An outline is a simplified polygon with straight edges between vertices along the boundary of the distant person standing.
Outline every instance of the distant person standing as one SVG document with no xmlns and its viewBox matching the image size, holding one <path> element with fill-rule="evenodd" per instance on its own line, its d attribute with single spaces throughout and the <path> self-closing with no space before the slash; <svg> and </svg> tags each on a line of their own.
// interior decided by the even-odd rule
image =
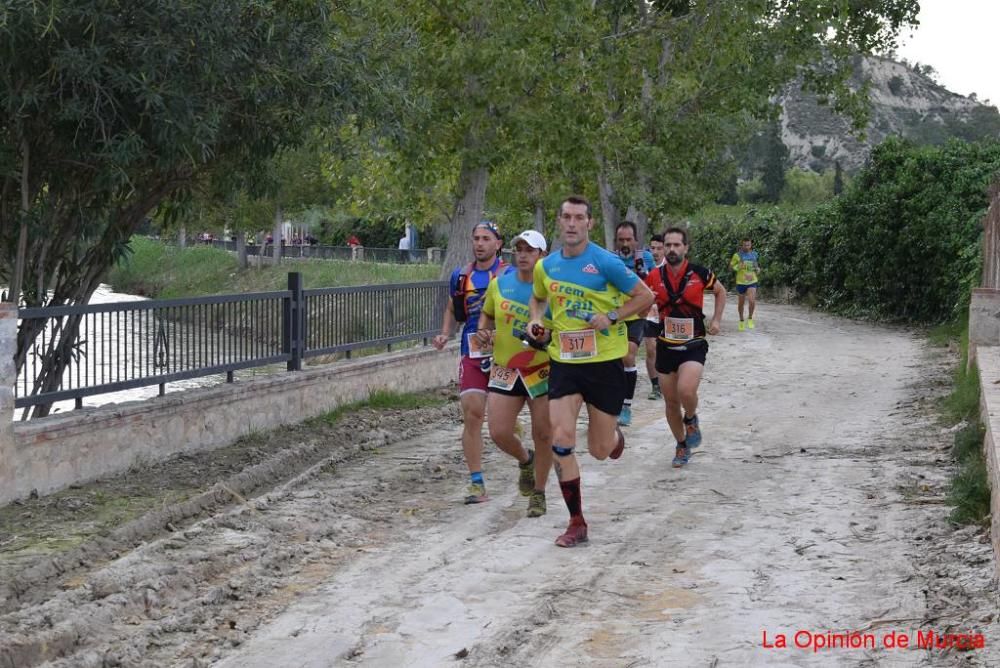
<svg viewBox="0 0 1000 668">
<path fill-rule="evenodd" d="M 347 245 L 352 248 L 356 246 L 360 246 L 361 242 L 355 233 L 349 235 L 346 241 Z"/>
<path fill-rule="evenodd" d="M 419 234 L 415 225 L 407 221 L 405 228 L 407 237 L 409 238 L 409 258 L 412 263 L 418 261 L 417 252 L 420 247 L 419 242 Z"/>
<path fill-rule="evenodd" d="M 738 296 L 738 302 L 737 306 L 739 318 L 738 331 L 743 331 L 748 328 L 753 330 L 755 326 L 754 319 L 756 298 L 760 269 L 758 253 L 752 249 L 752 241 L 748 238 L 744 238 L 739 249 L 735 252 L 730 261 L 730 268 L 736 273 L 736 288 Z M 748 318 L 744 322 L 744 309 L 745 301 L 749 301 L 749 309 Z"/>
<path fill-rule="evenodd" d="M 444 312 L 441 333 L 433 338 L 433 344 L 439 351 L 445 346 L 456 323 L 464 323 L 461 332 L 461 355 L 458 373 L 463 420 L 462 447 L 470 475 L 470 482 L 465 500 L 466 505 L 488 501 L 482 470 L 482 453 L 483 447 L 482 428 L 485 416 L 492 350 L 482 348 L 476 335 L 478 323 L 488 285 L 493 278 L 506 272 L 508 268 L 499 257 L 503 244 L 500 232 L 492 223 L 483 221 L 474 227 L 472 233 L 473 262 L 457 268 L 452 272 L 449 282 L 450 296 Z"/>
<path fill-rule="evenodd" d="M 404 235 L 399 239 L 398 246 L 400 261 L 405 263 L 409 261 L 410 257 L 411 242 L 411 238 L 408 233 L 404 233 Z"/>
</svg>

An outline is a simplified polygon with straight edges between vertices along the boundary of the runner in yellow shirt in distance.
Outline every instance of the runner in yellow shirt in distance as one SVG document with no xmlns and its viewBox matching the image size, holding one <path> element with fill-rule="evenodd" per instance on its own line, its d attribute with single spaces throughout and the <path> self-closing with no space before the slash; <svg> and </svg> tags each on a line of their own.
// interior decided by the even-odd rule
<svg viewBox="0 0 1000 668">
<path fill-rule="evenodd" d="M 760 271 L 759 257 L 757 252 L 752 249 L 752 241 L 748 238 L 743 238 L 740 247 L 730 260 L 730 268 L 736 273 L 736 286 L 738 297 L 737 305 L 739 318 L 738 331 L 743 331 L 747 328 L 755 329 L 754 317 L 756 304 L 756 295 Z M 748 319 L 744 322 L 744 308 L 745 300 L 749 302 L 749 310 Z"/>
</svg>

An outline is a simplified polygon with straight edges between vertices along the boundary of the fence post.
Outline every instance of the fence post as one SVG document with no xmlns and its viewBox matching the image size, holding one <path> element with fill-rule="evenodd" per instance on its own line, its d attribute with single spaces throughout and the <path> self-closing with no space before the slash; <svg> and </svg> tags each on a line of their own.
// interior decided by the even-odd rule
<svg viewBox="0 0 1000 668">
<path fill-rule="evenodd" d="M 282 324 L 282 351 L 292 356 L 287 362 L 287 370 L 292 371 L 301 370 L 305 345 L 304 336 L 304 300 L 302 274 L 298 272 L 289 272 L 287 276 L 287 286 L 292 295 L 284 301 Z"/>
<path fill-rule="evenodd" d="M 15 472 L 13 468 L 14 456 L 14 392 L 17 376 L 14 360 L 17 343 L 17 332 L 18 310 L 14 303 L 1 303 L 0 308 L 0 485 L 11 485 Z"/>
</svg>

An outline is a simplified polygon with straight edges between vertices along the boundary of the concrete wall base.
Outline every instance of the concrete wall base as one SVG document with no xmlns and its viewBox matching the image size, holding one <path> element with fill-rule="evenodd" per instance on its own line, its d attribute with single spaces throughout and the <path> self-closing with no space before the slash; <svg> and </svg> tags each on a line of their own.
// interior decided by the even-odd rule
<svg viewBox="0 0 1000 668">
<path fill-rule="evenodd" d="M 457 377 L 457 345 L 453 343 L 443 353 L 430 348 L 389 353 L 209 388 L 179 392 L 157 398 L 78 411 L 13 424 L 13 439 L 0 440 L 0 505 L 36 492 L 44 494 L 180 453 L 220 448 L 247 434 L 299 422 L 324 413 L 346 403 L 366 399 L 373 390 L 384 389 L 400 392 L 428 390 L 447 385 Z"/>
<path fill-rule="evenodd" d="M 977 353 L 977 349 L 981 346 L 1000 346 L 1000 290 L 988 288 L 977 288 L 972 290 L 969 314 L 969 365 L 973 364 Z"/>
<path fill-rule="evenodd" d="M 991 492 L 991 540 L 994 552 L 994 568 L 1000 578 L 1000 385 L 997 384 L 1000 379 L 1000 346 L 980 346 L 975 362 L 979 372 L 981 399 L 981 418 L 986 430 L 984 442 L 984 454 L 987 466 Z"/>
</svg>

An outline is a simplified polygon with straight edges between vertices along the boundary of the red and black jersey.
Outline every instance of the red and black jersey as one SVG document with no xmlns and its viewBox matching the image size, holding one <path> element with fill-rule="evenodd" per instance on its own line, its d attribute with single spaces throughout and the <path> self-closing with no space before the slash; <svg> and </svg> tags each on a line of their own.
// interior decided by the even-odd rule
<svg viewBox="0 0 1000 668">
<path fill-rule="evenodd" d="M 713 289 L 716 282 L 716 276 L 710 269 L 689 263 L 686 259 L 675 272 L 666 264 L 648 274 L 645 281 L 654 294 L 660 318 L 664 325 L 664 332 L 661 337 L 665 342 L 678 344 L 694 339 L 706 337 L 703 308 L 705 291 Z"/>
</svg>

